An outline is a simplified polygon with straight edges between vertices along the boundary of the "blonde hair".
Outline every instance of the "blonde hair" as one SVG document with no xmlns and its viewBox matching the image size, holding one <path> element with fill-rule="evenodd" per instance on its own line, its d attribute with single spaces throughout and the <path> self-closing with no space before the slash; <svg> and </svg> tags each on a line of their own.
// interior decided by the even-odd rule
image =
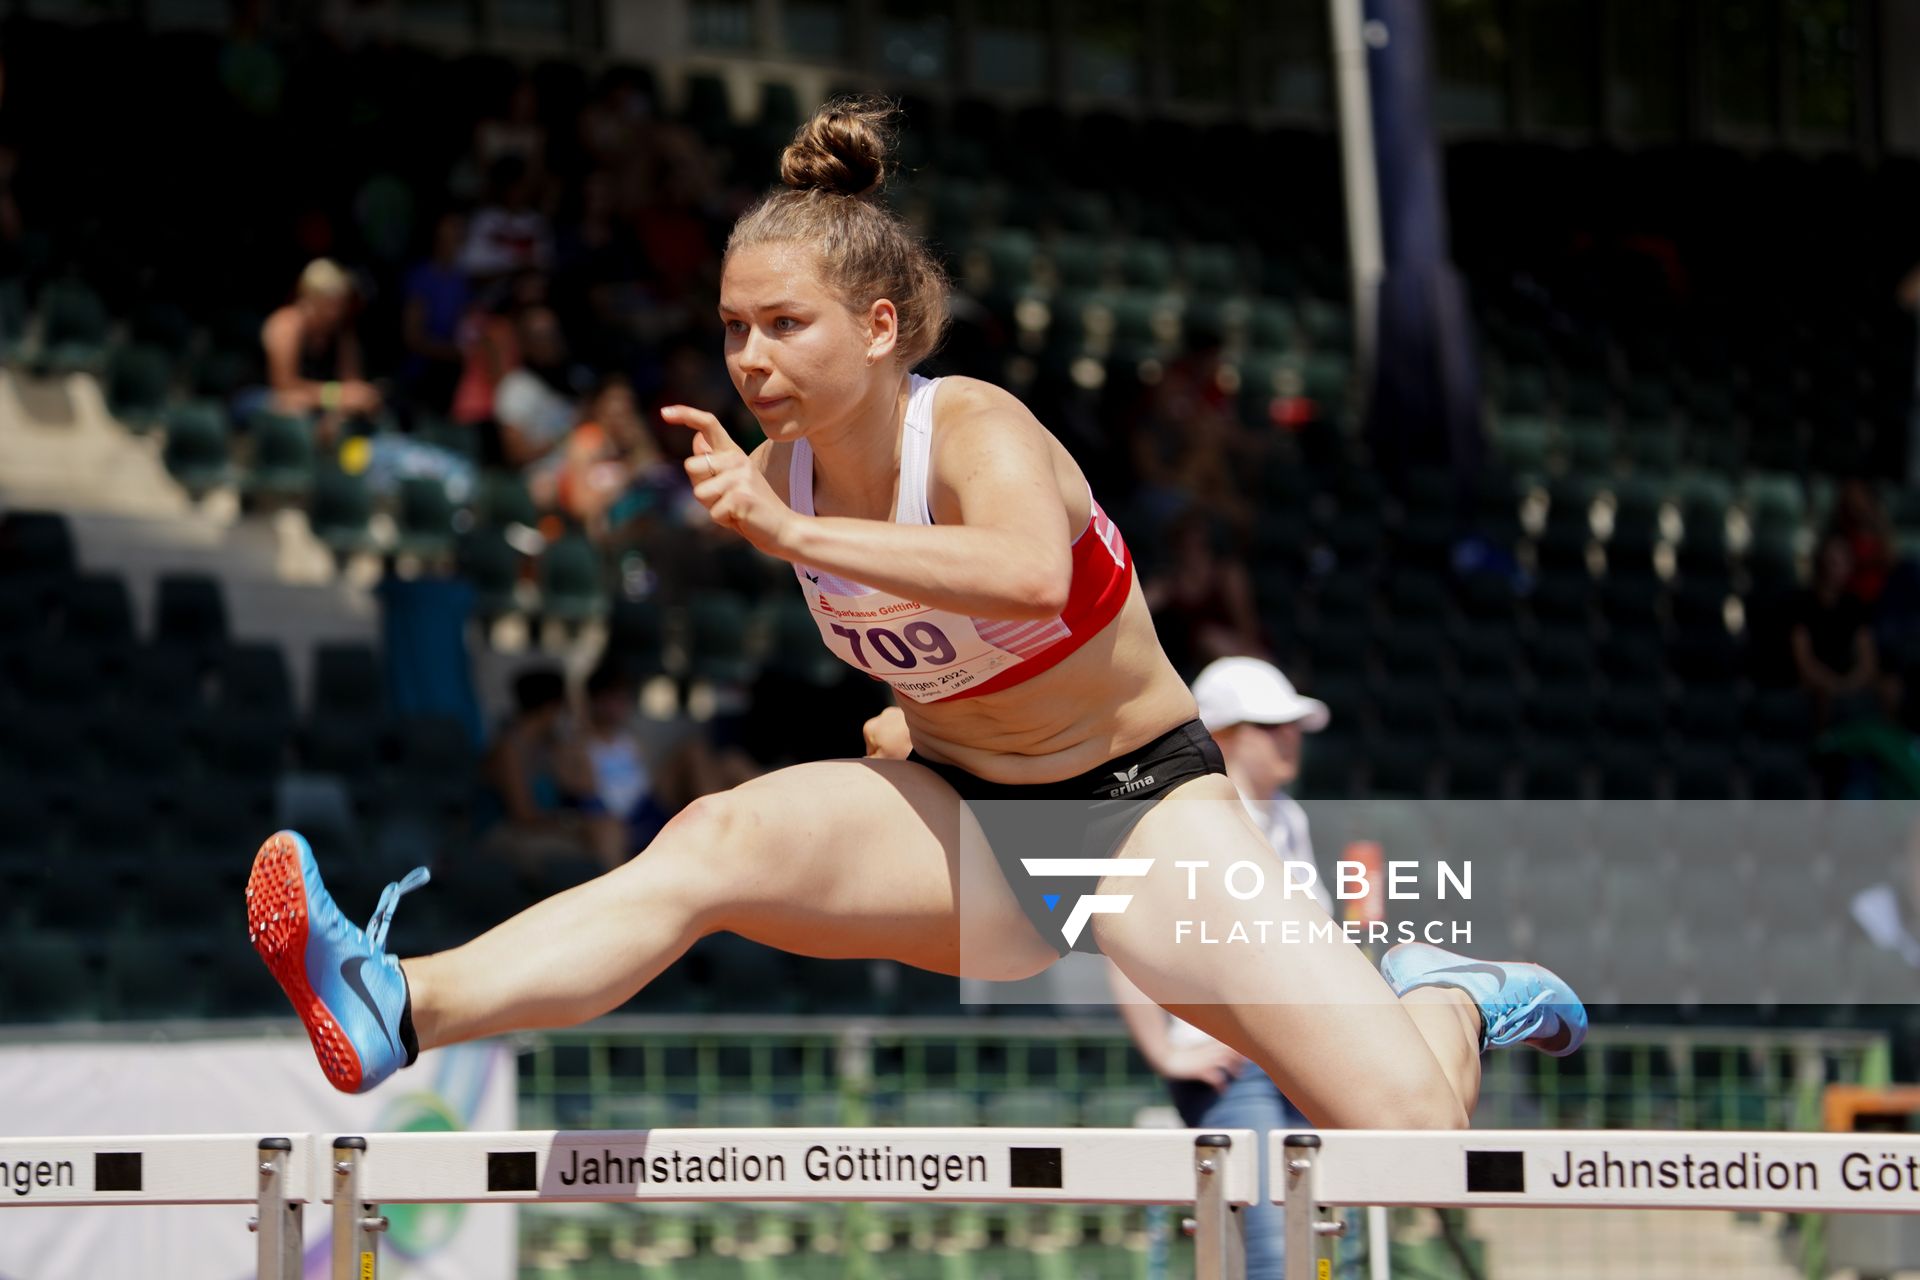
<svg viewBox="0 0 1920 1280">
<path fill-rule="evenodd" d="M 949 281 L 943 269 L 917 235 L 876 198 L 887 176 L 898 108 L 884 99 L 842 96 L 827 103 L 798 130 L 779 162 L 783 188 L 772 191 L 738 219 L 729 237 L 725 254 L 762 243 L 799 243 L 813 249 L 822 279 L 849 311 L 859 315 L 877 298 L 891 299 L 898 314 L 896 355 L 910 369 L 936 351 L 947 329 Z"/>
<path fill-rule="evenodd" d="M 343 298 L 353 293 L 353 285 L 350 277 L 339 265 L 330 259 L 321 258 L 308 263 L 299 277 L 297 292 L 301 298 L 318 297 Z"/>
</svg>

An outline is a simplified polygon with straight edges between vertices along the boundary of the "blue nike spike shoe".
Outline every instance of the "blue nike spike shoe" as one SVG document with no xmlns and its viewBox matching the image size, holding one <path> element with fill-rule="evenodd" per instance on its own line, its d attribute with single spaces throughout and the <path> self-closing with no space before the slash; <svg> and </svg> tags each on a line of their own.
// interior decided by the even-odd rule
<svg viewBox="0 0 1920 1280">
<path fill-rule="evenodd" d="M 1381 962 L 1381 973 L 1399 996 L 1421 986 L 1450 986 L 1465 991 L 1481 1009 L 1484 1027 L 1481 1049 L 1527 1043 L 1552 1056 L 1565 1057 L 1576 1051 L 1584 1040 L 1589 1023 L 1583 1003 L 1566 982 L 1546 967 L 1524 962 L 1482 962 L 1421 942 L 1406 942 L 1390 948 Z"/>
<path fill-rule="evenodd" d="M 348 921 L 322 884 L 313 852 L 304 836 L 283 830 L 268 839 L 256 855 L 246 892 L 250 939 L 304 1022 L 322 1069 L 336 1089 L 350 1093 L 366 1092 L 410 1061 L 412 1055 L 401 1034 L 408 992 L 398 960 L 383 949 L 398 897 L 427 882 L 430 873 L 422 866 L 386 888 L 365 931 Z"/>
</svg>

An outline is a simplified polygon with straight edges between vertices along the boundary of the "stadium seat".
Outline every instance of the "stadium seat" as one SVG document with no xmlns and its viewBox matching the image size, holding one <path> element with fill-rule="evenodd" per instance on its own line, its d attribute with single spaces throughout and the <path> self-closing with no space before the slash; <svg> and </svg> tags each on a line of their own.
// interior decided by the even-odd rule
<svg viewBox="0 0 1920 1280">
<path fill-rule="evenodd" d="M 501 527 L 487 526 L 471 530 L 459 540 L 458 562 L 461 574 L 471 583 L 475 591 L 475 609 L 482 619 L 492 619 L 515 613 L 520 609 L 519 588 L 523 557 L 507 540 Z"/>
<path fill-rule="evenodd" d="M 1540 625 L 1526 643 L 1527 666 L 1537 679 L 1548 684 L 1586 686 L 1597 668 L 1593 644 L 1584 625 Z"/>
<path fill-rule="evenodd" d="M 1505 622 L 1469 622 L 1453 633 L 1453 667 L 1463 679 L 1494 679 L 1510 682 L 1521 667 L 1521 648 L 1514 628 Z"/>
<path fill-rule="evenodd" d="M 108 408 L 115 418 L 130 430 L 143 433 L 160 424 L 173 378 L 172 362 L 165 351 L 150 346 L 134 345 L 118 349 L 108 363 L 103 391 Z"/>
<path fill-rule="evenodd" d="M 457 721 L 442 717 L 417 717 L 401 722 L 395 732 L 399 750 L 397 766 L 388 776 L 388 805 L 398 796 L 450 813 L 464 813 L 479 783 L 479 762 L 475 746 L 467 729 Z"/>
<path fill-rule="evenodd" d="M 573 533 L 549 543 L 539 561 L 542 611 L 546 616 L 564 622 L 577 623 L 598 617 L 606 611 L 607 599 L 602 583 L 600 554 L 582 534 Z"/>
<path fill-rule="evenodd" d="M 689 673 L 693 678 L 725 684 L 743 684 L 752 676 L 752 664 L 746 654 L 744 641 L 750 611 L 736 594 L 720 592 L 703 592 L 694 596 L 687 608 Z"/>
<path fill-rule="evenodd" d="M 229 432 L 225 415 L 218 406 L 206 403 L 191 403 L 174 407 L 165 414 L 166 437 L 163 455 L 169 473 L 196 499 L 213 489 L 229 483 L 235 475 L 229 456 Z"/>
<path fill-rule="evenodd" d="M 260 712 L 221 709 L 209 712 L 196 733 L 203 757 L 213 775 L 256 787 L 270 783 L 286 762 L 290 723 L 285 717 Z"/>
<path fill-rule="evenodd" d="M 340 556 L 378 551 L 379 544 L 369 525 L 373 512 L 372 496 L 364 475 L 349 473 L 332 464 L 324 464 L 316 469 L 308 502 L 308 521 L 314 536 Z"/>
<path fill-rule="evenodd" d="M 353 641 L 318 642 L 314 647 L 313 706 L 315 713 L 377 717 L 385 712 L 385 689 L 378 654 L 372 645 Z"/>
<path fill-rule="evenodd" d="M 109 691 L 102 680 L 99 654 L 89 648 L 58 642 L 48 642 L 24 652 L 15 660 L 13 683 L 17 703 L 35 714 L 84 719 L 100 709 Z"/>
<path fill-rule="evenodd" d="M 481 525 L 500 529 L 512 525 L 537 526 L 539 519 L 538 512 L 524 480 L 512 472 L 488 471 L 481 480 L 478 515 Z"/>
<path fill-rule="evenodd" d="M 695 943 L 690 958 L 705 975 L 705 985 L 719 993 L 729 1009 L 744 1013 L 795 1013 L 800 1008 L 800 995 L 795 978 L 795 957 L 736 935 L 725 932 L 712 934 Z"/>
<path fill-rule="evenodd" d="M 437 559 L 451 555 L 455 548 L 455 507 L 442 480 L 428 477 L 412 477 L 401 480 L 399 494 L 398 531 L 394 548 L 398 553 L 428 559 Z"/>
<path fill-rule="evenodd" d="M 106 986 L 112 1015 L 119 1020 L 146 1020 L 204 1017 L 212 1012 L 212 994 L 207 974 L 194 952 L 206 945 L 201 934 L 191 930 L 173 930 L 166 932 L 132 934 L 112 938 L 105 945 Z"/>
<path fill-rule="evenodd" d="M 60 630 L 62 643 L 122 664 L 136 642 L 131 601 L 124 578 L 111 574 L 89 574 L 76 577 L 65 585 Z"/>
<path fill-rule="evenodd" d="M 97 371 L 103 363 L 109 338 L 110 319 L 106 306 L 92 288 L 77 280 L 62 280 L 47 286 L 39 299 L 42 327 L 40 344 L 30 363 L 37 374 Z"/>
<path fill-rule="evenodd" d="M 312 486 L 315 467 L 315 445 L 312 424 L 304 418 L 261 410 L 248 419 L 248 430 L 252 443 L 251 461 L 243 478 L 244 487 L 249 495 L 278 499 L 305 499 Z"/>
<path fill-rule="evenodd" d="M 65 516 L 52 512 L 13 509 L 0 517 L 0 579 L 31 595 L 43 605 L 54 605 L 65 584 L 77 571 L 77 559 L 72 531 Z"/>
<path fill-rule="evenodd" d="M 1576 752 L 1565 748 L 1547 748 L 1531 751 L 1523 758 L 1520 771 L 1522 797 L 1531 800 L 1560 800 L 1584 798 L 1586 794 L 1585 771 L 1581 758 Z"/>
<path fill-rule="evenodd" d="M 11 982 L 0 986 L 0 1017 L 13 1022 L 53 1023 L 96 1019 L 106 1012 L 103 984 L 91 970 L 81 943 L 69 937 L 39 933 L 25 933 L 9 938 L 10 965 L 19 973 L 34 975 L 32 982 Z"/>
<path fill-rule="evenodd" d="M 650 600 L 619 600 L 612 605 L 608 619 L 609 631 L 605 653 L 606 658 L 617 663 L 620 669 L 631 679 L 646 679 L 665 670 L 665 617 L 658 604 Z"/>
<path fill-rule="evenodd" d="M 1526 710 L 1527 724 L 1534 734 L 1547 741 L 1570 745 L 1586 743 L 1590 739 L 1597 712 L 1597 703 L 1591 692 L 1583 686 L 1550 686 L 1538 690 L 1528 702 Z"/>
<path fill-rule="evenodd" d="M 286 659 L 279 645 L 272 643 L 236 643 L 227 650 L 222 659 L 218 679 L 217 706 L 222 712 L 244 714 L 287 722 L 292 719 L 294 710 L 293 692 Z"/>
<path fill-rule="evenodd" d="M 178 366 L 187 356 L 194 341 L 194 321 L 181 307 L 167 301 L 147 300 L 135 305 L 127 312 L 127 333 L 133 342 L 158 351 L 172 365 Z"/>
<path fill-rule="evenodd" d="M 104 717 L 94 731 L 106 787 L 147 791 L 172 801 L 171 791 L 189 776 L 195 760 L 185 743 L 187 720 L 173 716 L 141 712 Z"/>
<path fill-rule="evenodd" d="M 120 686 L 123 709 L 151 718 L 186 720 L 203 708 L 205 691 L 197 647 L 163 642 L 137 649 L 128 655 Z"/>
<path fill-rule="evenodd" d="M 217 579 L 203 574 L 171 573 L 162 575 L 157 579 L 154 636 L 156 645 L 178 647 L 192 654 L 200 661 L 209 661 L 225 648 L 228 642 L 228 621 L 223 591 Z"/>
<path fill-rule="evenodd" d="M 1452 709 L 1453 724 L 1464 734 L 1491 740 L 1510 741 L 1517 736 L 1522 726 L 1524 702 L 1509 676 L 1496 676 L 1464 684 L 1453 694 Z"/>
</svg>

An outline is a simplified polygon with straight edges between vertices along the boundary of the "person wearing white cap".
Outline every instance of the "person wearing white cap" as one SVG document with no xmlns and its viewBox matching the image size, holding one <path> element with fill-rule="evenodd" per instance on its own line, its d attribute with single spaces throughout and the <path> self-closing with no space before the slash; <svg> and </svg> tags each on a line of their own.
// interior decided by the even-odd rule
<svg viewBox="0 0 1920 1280">
<path fill-rule="evenodd" d="M 1329 913 L 1333 905 L 1317 875 L 1306 812 L 1285 790 L 1299 777 L 1304 734 L 1321 732 L 1330 722 L 1330 708 L 1319 700 L 1301 695 L 1276 666 L 1258 658 L 1237 656 L 1218 659 L 1204 668 L 1192 686 L 1200 719 L 1221 749 L 1226 769 L 1252 819 L 1283 863 L 1303 863 L 1314 873 L 1302 877 Z M 1133 991 L 1116 969 L 1110 969 L 1123 1016 L 1135 1043 L 1154 1070 L 1167 1080 L 1175 1107 L 1189 1127 L 1274 1129 L 1302 1127 L 1308 1123 L 1261 1067 L 1185 1022 L 1166 1014 Z M 1246 1276 L 1251 1280 L 1281 1280 L 1284 1274 L 1284 1219 L 1277 1205 L 1250 1206 L 1245 1223 Z"/>
</svg>

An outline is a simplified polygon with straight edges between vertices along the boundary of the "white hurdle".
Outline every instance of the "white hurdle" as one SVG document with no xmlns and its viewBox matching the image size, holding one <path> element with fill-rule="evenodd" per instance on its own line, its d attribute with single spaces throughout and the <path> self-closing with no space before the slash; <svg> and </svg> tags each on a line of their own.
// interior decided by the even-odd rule
<svg viewBox="0 0 1920 1280">
<path fill-rule="evenodd" d="M 1466 1130 L 1462 1131 L 1388 1131 L 1274 1132 L 1269 1135 L 1272 1200 L 1285 1205 L 1288 1280 L 1314 1280 L 1321 1239 L 1341 1234 L 1344 1224 L 1319 1212 L 1321 1207 L 1415 1206 L 1449 1208 L 1681 1209 L 1785 1212 L 1920 1213 L 1920 1136 L 1896 1134 L 1595 1130 Z"/>
<path fill-rule="evenodd" d="M 256 1204 L 260 1280 L 293 1280 L 301 1274 L 300 1204 L 332 1205 L 332 1274 L 336 1280 L 369 1280 L 377 1274 L 380 1205 L 397 1203 L 782 1201 L 1194 1205 L 1197 1276 L 1209 1280 L 1241 1280 L 1245 1272 L 1239 1213 L 1260 1194 L 1257 1135 L 1249 1130 L 1192 1132 L 1115 1129 L 874 1128 L 848 1129 L 767 1128 L 301 1135 L 290 1138 L 216 1137 L 0 1139 L 0 1205 Z"/>
</svg>

